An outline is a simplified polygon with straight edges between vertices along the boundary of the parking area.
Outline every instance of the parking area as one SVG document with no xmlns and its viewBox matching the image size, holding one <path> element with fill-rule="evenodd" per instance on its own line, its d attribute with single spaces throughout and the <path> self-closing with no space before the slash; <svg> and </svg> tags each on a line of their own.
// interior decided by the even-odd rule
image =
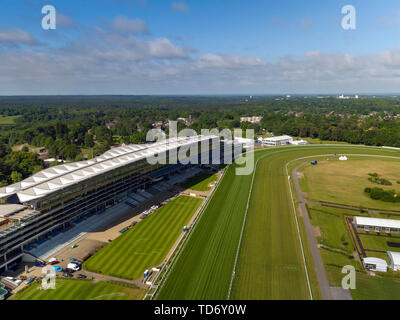
<svg viewBox="0 0 400 320">
<path fill-rule="evenodd" d="M 131 194 L 120 203 L 108 209 L 101 214 L 82 220 L 72 228 L 56 235 L 47 241 L 38 245 L 30 251 L 37 257 L 44 261 L 48 262 L 50 258 L 54 257 L 58 260 L 55 265 L 65 270 L 70 262 L 70 258 L 74 258 L 83 261 L 110 242 L 120 236 L 122 230 L 130 226 L 135 222 L 140 222 L 142 213 L 154 206 L 158 206 L 183 193 L 188 193 L 178 184 L 188 179 L 202 171 L 197 169 L 195 170 L 181 172 L 178 176 L 153 186 L 145 191 L 138 191 L 134 194 Z M 42 267 L 36 266 L 32 263 L 26 263 L 24 262 L 19 264 L 16 270 L 10 271 L 3 275 L 21 279 L 25 279 L 29 277 L 42 277 Z M 83 270 L 73 273 L 73 277 L 77 277 L 78 274 L 82 274 L 96 281 L 101 280 L 108 280 L 133 284 L 140 286 L 144 285 L 139 282 L 135 283 L 131 280 L 119 279 L 93 273 Z M 13 295 L 27 285 L 23 282 L 15 287 L 8 287 Z M 63 277 L 64 271 L 58 271 L 57 276 Z M 197 196 L 207 196 L 202 194 Z"/>
</svg>

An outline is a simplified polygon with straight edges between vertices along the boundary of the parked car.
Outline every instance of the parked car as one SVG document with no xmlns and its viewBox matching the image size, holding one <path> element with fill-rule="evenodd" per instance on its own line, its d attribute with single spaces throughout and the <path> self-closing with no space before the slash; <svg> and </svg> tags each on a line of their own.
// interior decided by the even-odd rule
<svg viewBox="0 0 400 320">
<path fill-rule="evenodd" d="M 27 285 L 34 281 L 36 278 L 37 277 L 31 276 L 27 278 L 24 283 Z"/>
<path fill-rule="evenodd" d="M 72 274 L 68 272 L 64 272 L 63 275 L 63 277 L 72 277 Z"/>
<path fill-rule="evenodd" d="M 86 279 L 87 277 L 87 276 L 82 274 L 78 274 L 77 277 L 79 279 Z"/>
<path fill-rule="evenodd" d="M 67 265 L 67 269 L 74 270 L 72 271 L 77 271 L 81 269 L 81 265 L 77 263 L 73 262 L 74 263 L 70 263 Z"/>
</svg>

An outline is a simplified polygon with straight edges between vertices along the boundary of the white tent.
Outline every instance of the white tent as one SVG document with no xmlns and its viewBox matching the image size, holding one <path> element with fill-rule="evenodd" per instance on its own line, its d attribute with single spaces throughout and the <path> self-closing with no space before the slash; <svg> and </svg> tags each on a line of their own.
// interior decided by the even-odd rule
<svg viewBox="0 0 400 320">
<path fill-rule="evenodd" d="M 344 161 L 348 159 L 346 156 L 341 156 L 340 155 L 339 160 Z"/>
<path fill-rule="evenodd" d="M 389 257 L 390 261 L 390 267 L 394 270 L 392 271 L 396 271 L 400 270 L 400 252 L 396 252 L 388 251 L 387 253 Z"/>
<path fill-rule="evenodd" d="M 388 266 L 386 261 L 385 260 L 373 257 L 367 257 L 363 259 L 363 264 L 365 269 L 370 270 L 382 272 L 387 272 L 387 268 Z"/>
</svg>

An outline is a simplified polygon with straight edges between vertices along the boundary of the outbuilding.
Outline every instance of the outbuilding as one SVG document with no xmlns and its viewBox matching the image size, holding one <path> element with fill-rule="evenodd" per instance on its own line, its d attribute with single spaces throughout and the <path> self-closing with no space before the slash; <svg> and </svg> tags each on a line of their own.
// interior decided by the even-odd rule
<svg viewBox="0 0 400 320">
<path fill-rule="evenodd" d="M 394 270 L 392 271 L 396 271 L 400 270 L 400 252 L 398 252 L 388 251 L 387 253 L 389 257 L 390 261 L 390 267 Z"/>
<path fill-rule="evenodd" d="M 276 146 L 292 144 L 293 140 L 293 138 L 287 135 L 283 135 L 281 136 L 277 136 L 265 138 L 263 141 L 264 144 Z"/>
<path fill-rule="evenodd" d="M 386 261 L 385 260 L 373 257 L 367 257 L 363 259 L 363 264 L 365 269 L 368 270 L 382 272 L 387 272 L 387 270 L 388 266 Z"/>
<path fill-rule="evenodd" d="M 358 229 L 362 229 L 366 231 L 382 232 L 389 233 L 399 233 L 400 231 L 400 220 L 388 219 L 375 218 L 365 217 L 355 216 L 353 222 L 354 220 L 354 223 Z"/>
</svg>

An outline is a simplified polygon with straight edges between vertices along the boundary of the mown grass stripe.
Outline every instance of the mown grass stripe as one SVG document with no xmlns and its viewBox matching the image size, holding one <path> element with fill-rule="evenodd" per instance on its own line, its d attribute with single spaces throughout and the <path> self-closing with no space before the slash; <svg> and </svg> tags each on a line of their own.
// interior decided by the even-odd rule
<svg viewBox="0 0 400 320">
<path fill-rule="evenodd" d="M 85 262 L 84 267 L 92 271 L 119 277 L 130 279 L 135 279 L 140 278 L 145 270 L 150 267 L 160 264 L 166 256 L 168 252 L 181 233 L 184 225 L 188 222 L 202 202 L 202 199 L 185 196 L 181 196 L 169 203 L 139 223 L 102 249 L 87 261 Z"/>
</svg>

